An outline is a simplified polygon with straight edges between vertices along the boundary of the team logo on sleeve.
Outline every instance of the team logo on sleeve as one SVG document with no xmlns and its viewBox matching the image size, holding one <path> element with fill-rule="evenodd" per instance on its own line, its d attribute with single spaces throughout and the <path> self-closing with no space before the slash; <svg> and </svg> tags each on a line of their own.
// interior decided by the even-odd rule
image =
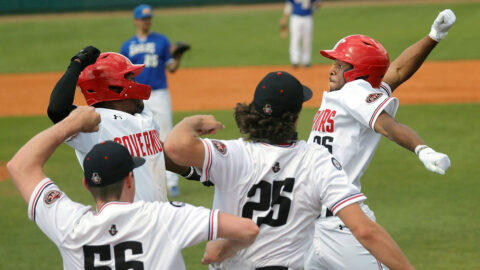
<svg viewBox="0 0 480 270">
<path fill-rule="evenodd" d="M 175 207 L 181 207 L 185 206 L 185 203 L 184 202 L 176 201 L 170 201 L 170 204 Z"/>
<path fill-rule="evenodd" d="M 226 155 L 227 153 L 227 148 L 225 144 L 219 141 L 215 140 L 211 140 L 213 145 L 214 145 L 216 150 L 220 152 L 222 155 Z"/>
<path fill-rule="evenodd" d="M 108 231 L 112 237 L 113 236 L 116 235 L 118 231 L 116 228 L 116 225 L 114 224 L 113 223 Z"/>
<path fill-rule="evenodd" d="M 374 93 L 376 94 L 371 94 L 367 96 L 366 101 L 367 103 L 371 103 L 375 101 L 383 95 L 382 93 Z"/>
<path fill-rule="evenodd" d="M 333 157 L 332 156 L 331 160 L 334 167 L 339 170 L 342 170 L 342 166 L 338 160 L 337 160 Z"/>
<path fill-rule="evenodd" d="M 57 190 L 51 190 L 45 194 L 44 199 L 45 204 L 49 205 L 52 204 L 60 198 L 63 194 L 63 193 Z"/>
<path fill-rule="evenodd" d="M 279 162 L 275 162 L 274 167 L 273 165 L 272 170 L 274 173 L 278 173 L 276 172 L 280 171 L 281 168 L 280 167 Z"/>
</svg>

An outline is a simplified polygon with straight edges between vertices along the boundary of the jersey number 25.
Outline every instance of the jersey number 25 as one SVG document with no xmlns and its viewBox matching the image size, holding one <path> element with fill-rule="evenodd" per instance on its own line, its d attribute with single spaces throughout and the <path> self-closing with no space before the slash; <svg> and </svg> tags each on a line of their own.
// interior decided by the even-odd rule
<svg viewBox="0 0 480 270">
<path fill-rule="evenodd" d="M 250 200 L 257 192 L 258 189 L 260 193 L 258 202 L 249 201 L 243 206 L 242 213 L 242 217 L 248 218 L 252 219 L 254 211 L 264 212 L 268 211 L 267 215 L 263 216 L 258 216 L 256 223 L 259 226 L 265 224 L 273 227 L 277 227 L 286 224 L 290 208 L 291 202 L 290 198 L 281 195 L 284 193 L 291 193 L 293 189 L 295 180 L 294 178 L 286 178 L 285 180 L 279 181 L 273 181 L 273 189 L 271 183 L 264 180 L 261 181 L 252 187 L 247 194 Z M 273 219 L 274 213 L 274 205 L 279 205 L 277 219 Z"/>
</svg>

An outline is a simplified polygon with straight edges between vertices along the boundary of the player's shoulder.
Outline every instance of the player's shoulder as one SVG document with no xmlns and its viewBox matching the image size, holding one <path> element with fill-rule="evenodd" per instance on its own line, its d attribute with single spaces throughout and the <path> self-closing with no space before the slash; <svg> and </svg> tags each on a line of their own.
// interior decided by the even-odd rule
<svg viewBox="0 0 480 270">
<path fill-rule="evenodd" d="M 300 144 L 299 142 L 299 147 L 305 149 L 306 155 L 310 156 L 308 157 L 316 156 L 327 157 L 331 156 L 331 155 L 327 148 L 323 146 L 316 143 L 306 143 L 305 141 L 301 141 L 304 143 Z"/>
<path fill-rule="evenodd" d="M 133 36 L 123 42 L 122 46 L 127 46 L 132 42 L 137 40 L 136 36 Z"/>
<path fill-rule="evenodd" d="M 368 91 L 373 91 L 374 89 L 368 82 L 362 79 L 357 79 L 346 83 L 345 84 L 341 90 L 344 91 L 365 90 Z"/>
<path fill-rule="evenodd" d="M 365 101 L 366 103 L 370 103 L 382 97 L 387 97 L 390 95 L 382 88 L 373 88 L 367 81 L 360 79 L 346 83 L 341 90 L 335 92 L 339 92 L 340 97 L 343 102 L 349 104 L 353 102 L 354 104 Z"/>
<path fill-rule="evenodd" d="M 240 138 L 240 139 L 229 140 L 213 139 L 208 139 L 213 147 L 213 151 L 214 150 L 221 155 L 219 156 L 227 157 L 231 155 L 237 155 L 242 152 L 242 149 L 246 149 L 245 148 L 248 144 L 248 142 L 247 142 Z"/>
<path fill-rule="evenodd" d="M 149 35 L 149 39 L 152 39 L 164 41 L 168 41 L 168 39 L 166 35 L 160 33 L 154 32 L 153 32 Z"/>
<path fill-rule="evenodd" d="M 118 110 L 103 108 L 95 108 L 95 110 L 98 114 L 99 113 L 103 121 L 103 117 L 107 117 L 116 115 L 125 116 L 132 116 L 132 115 L 126 112 L 125 112 Z"/>
<path fill-rule="evenodd" d="M 103 108 L 96 108 L 95 111 L 100 114 L 101 120 L 101 124 L 103 125 L 107 123 L 116 124 L 120 125 L 122 121 L 123 122 L 130 120 L 133 116 L 130 114 L 122 111 Z"/>
</svg>

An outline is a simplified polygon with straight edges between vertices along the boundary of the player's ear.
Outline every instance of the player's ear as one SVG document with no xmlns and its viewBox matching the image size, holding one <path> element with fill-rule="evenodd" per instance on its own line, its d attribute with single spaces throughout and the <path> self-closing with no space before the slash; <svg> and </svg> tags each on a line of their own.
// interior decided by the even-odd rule
<svg viewBox="0 0 480 270">
<path fill-rule="evenodd" d="M 126 183 L 128 188 L 132 188 L 134 185 L 134 181 L 135 181 L 133 173 L 133 171 L 130 171 L 128 175 L 125 180 L 125 185 Z"/>
<path fill-rule="evenodd" d="M 85 178 L 82 178 L 82 182 L 87 191 L 91 191 L 90 190 L 86 182 Z"/>
</svg>

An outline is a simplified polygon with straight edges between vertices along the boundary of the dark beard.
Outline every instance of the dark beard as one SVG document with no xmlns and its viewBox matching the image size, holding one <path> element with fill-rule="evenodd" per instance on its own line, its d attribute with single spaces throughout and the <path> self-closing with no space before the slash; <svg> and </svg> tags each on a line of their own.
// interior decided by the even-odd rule
<svg viewBox="0 0 480 270">
<path fill-rule="evenodd" d="M 136 109 L 135 113 L 142 113 L 144 109 L 144 104 L 143 100 L 133 100 L 135 101 Z"/>
</svg>

